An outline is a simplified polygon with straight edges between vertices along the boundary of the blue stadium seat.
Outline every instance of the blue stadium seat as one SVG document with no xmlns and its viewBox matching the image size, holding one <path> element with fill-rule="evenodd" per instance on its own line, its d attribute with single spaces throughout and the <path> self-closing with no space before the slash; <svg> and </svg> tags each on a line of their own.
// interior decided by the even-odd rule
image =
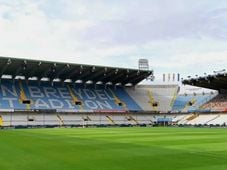
<svg viewBox="0 0 227 170">
<path fill-rule="evenodd" d="M 112 89 L 103 87 L 99 88 L 91 87 L 72 86 L 63 85 L 59 83 L 51 84 L 47 82 L 38 83 L 37 81 L 22 82 L 18 81 L 12 82 L 3 81 L 1 84 L 0 103 L 1 108 L 4 109 L 54 109 L 65 110 L 82 111 L 99 110 L 103 111 L 108 110 L 118 111 L 127 110 L 142 110 L 131 97 L 127 93 L 123 88 Z M 22 104 L 21 98 L 28 100 L 32 103 L 30 104 Z M 76 106 L 73 102 L 73 97 L 82 103 Z M 116 99 L 118 102 L 117 104 Z"/>
</svg>

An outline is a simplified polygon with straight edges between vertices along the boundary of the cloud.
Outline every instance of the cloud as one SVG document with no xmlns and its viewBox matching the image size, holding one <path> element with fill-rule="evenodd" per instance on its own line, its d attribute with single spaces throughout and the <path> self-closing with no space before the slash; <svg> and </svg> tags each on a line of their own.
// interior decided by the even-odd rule
<svg viewBox="0 0 227 170">
<path fill-rule="evenodd" d="M 169 0 L 143 0 L 139 1 L 129 0 L 124 1 L 120 0 L 111 1 L 101 0 L 88 1 L 84 0 L 24 0 L 16 1 L 0 0 L 0 55 L 37 59 L 104 65 L 127 67 L 137 67 L 137 60 L 140 58 L 148 58 L 152 67 L 158 75 L 164 72 L 180 72 L 185 75 L 196 72 L 200 73 L 215 69 L 222 68 L 227 64 L 226 60 L 227 50 L 227 2 L 223 0 L 216 1 L 210 0 L 174 0 L 170 2 Z M 195 65 L 199 67 L 194 68 Z"/>
</svg>

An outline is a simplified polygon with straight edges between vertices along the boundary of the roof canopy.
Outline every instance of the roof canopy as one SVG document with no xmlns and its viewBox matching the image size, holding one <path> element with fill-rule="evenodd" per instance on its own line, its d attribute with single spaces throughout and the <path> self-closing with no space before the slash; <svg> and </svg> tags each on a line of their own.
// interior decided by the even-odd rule
<svg viewBox="0 0 227 170">
<path fill-rule="evenodd" d="M 183 84 L 186 84 L 196 86 L 212 89 L 216 90 L 220 90 L 222 89 L 227 90 L 227 74 L 225 73 L 219 73 L 215 75 L 210 75 L 203 77 L 194 78 L 186 80 L 183 81 Z"/>
<path fill-rule="evenodd" d="M 50 80 L 59 79 L 63 81 L 70 78 L 73 82 L 77 80 L 81 80 L 84 82 L 91 81 L 95 83 L 98 82 L 107 83 L 111 82 L 113 84 L 121 83 L 123 85 L 130 83 L 134 85 L 154 74 L 152 70 L 143 70 L 123 68 L 111 67 L 91 65 L 68 63 L 54 62 L 37 60 L 23 59 L 4 57 L 0 57 L 0 76 L 7 75 L 11 75 L 13 79 L 17 76 L 23 76 L 27 79 L 33 77 L 37 77 L 38 81 L 45 77 L 49 78 Z"/>
</svg>

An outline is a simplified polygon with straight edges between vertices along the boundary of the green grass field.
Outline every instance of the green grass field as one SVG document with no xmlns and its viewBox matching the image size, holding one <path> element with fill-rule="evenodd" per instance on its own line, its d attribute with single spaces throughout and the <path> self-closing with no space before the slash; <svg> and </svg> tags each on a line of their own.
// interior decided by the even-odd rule
<svg viewBox="0 0 227 170">
<path fill-rule="evenodd" d="M 48 169 L 59 170 L 75 169 L 82 170 L 172 170 L 227 170 L 227 129 L 191 128 L 89 128 L 85 129 L 79 128 L 73 129 L 35 129 L 13 130 L 0 130 L 0 169 L 5 170 L 11 169 L 14 170 L 24 170 L 29 169 L 36 170 L 44 170 Z"/>
</svg>

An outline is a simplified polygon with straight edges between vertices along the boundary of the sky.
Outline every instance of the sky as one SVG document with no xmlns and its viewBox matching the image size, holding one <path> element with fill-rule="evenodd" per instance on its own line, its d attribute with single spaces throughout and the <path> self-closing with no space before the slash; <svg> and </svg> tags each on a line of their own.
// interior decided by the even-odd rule
<svg viewBox="0 0 227 170">
<path fill-rule="evenodd" d="M 151 70 L 152 68 L 157 79 L 161 79 L 163 73 L 179 73 L 184 77 L 197 75 L 203 75 L 203 73 L 211 73 L 215 70 L 225 69 L 227 65 L 227 0 L 109 0 L 0 0 L 0 56 L 8 56 L 21 58 L 45 60 L 112 66 L 121 67 L 137 68 L 137 63 L 139 58 L 148 58 Z"/>
</svg>

